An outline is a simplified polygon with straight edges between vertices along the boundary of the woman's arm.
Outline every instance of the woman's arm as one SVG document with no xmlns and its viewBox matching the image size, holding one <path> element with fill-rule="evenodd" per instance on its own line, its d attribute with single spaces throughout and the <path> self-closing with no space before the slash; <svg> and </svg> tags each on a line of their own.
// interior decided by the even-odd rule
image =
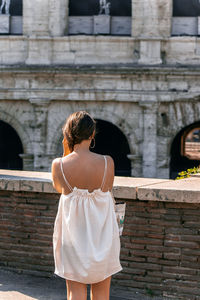
<svg viewBox="0 0 200 300">
<path fill-rule="evenodd" d="M 107 169 L 108 175 L 108 189 L 111 191 L 113 187 L 114 178 L 115 172 L 115 167 L 114 162 L 111 156 L 106 156 L 108 161 L 108 171 Z"/>
<path fill-rule="evenodd" d="M 53 187 L 55 188 L 58 193 L 62 193 L 62 188 L 60 182 L 60 178 L 61 174 L 60 169 L 60 158 L 57 158 L 53 160 L 52 165 L 51 171 L 52 175 Z"/>
</svg>

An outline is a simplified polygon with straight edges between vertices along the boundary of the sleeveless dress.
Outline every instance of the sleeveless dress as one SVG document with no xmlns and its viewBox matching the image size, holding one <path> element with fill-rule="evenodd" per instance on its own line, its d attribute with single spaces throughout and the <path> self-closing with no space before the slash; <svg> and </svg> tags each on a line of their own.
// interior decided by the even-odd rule
<svg viewBox="0 0 200 300">
<path fill-rule="evenodd" d="M 72 188 L 67 180 L 63 171 L 62 158 L 60 161 L 61 169 L 64 180 L 71 192 L 67 195 L 61 194 L 59 202 L 57 214 L 54 225 L 53 242 L 53 246 L 55 266 L 55 274 L 63 278 L 87 284 L 97 283 L 118 272 L 122 269 L 119 258 L 120 252 L 120 242 L 118 225 L 116 219 L 113 200 L 110 191 L 104 192 L 102 190 L 105 181 L 107 169 L 107 160 L 104 155 L 105 163 L 105 168 L 102 183 L 100 188 L 90 192 L 86 189 L 81 189 L 76 187 Z"/>
</svg>

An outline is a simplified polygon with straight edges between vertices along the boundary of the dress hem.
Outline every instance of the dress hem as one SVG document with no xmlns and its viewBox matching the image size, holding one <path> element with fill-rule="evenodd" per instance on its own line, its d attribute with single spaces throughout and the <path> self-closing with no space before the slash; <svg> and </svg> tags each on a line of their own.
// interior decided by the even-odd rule
<svg viewBox="0 0 200 300">
<path fill-rule="evenodd" d="M 72 276 L 65 276 L 61 274 L 59 272 L 55 272 L 53 273 L 60 277 L 64 279 L 74 281 L 85 284 L 94 284 L 102 281 L 116 273 L 120 272 L 123 268 L 121 266 L 115 269 L 107 275 L 105 276 L 100 280 L 92 282 L 84 282 L 76 279 Z"/>
</svg>

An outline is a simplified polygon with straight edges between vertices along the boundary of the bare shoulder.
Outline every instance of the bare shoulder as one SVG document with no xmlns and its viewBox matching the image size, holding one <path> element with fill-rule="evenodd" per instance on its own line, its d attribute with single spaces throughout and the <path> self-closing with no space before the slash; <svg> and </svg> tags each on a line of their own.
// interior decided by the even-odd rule
<svg viewBox="0 0 200 300">
<path fill-rule="evenodd" d="M 108 155 L 106 155 L 107 160 L 111 167 L 112 165 L 114 168 L 114 161 L 112 157 Z"/>
<path fill-rule="evenodd" d="M 60 164 L 60 159 L 62 158 L 55 158 L 52 162 L 52 170 L 53 170 L 57 169 Z"/>
</svg>

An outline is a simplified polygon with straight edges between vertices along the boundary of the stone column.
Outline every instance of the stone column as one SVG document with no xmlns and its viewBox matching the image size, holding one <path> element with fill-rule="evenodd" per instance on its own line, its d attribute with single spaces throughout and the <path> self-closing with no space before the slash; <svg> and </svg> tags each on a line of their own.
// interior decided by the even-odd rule
<svg viewBox="0 0 200 300">
<path fill-rule="evenodd" d="M 35 117 L 32 126 L 34 134 L 33 138 L 33 142 L 34 166 L 34 170 L 39 171 L 45 171 L 49 170 L 49 158 L 46 152 L 47 147 L 46 143 L 47 137 L 48 107 L 50 102 L 50 100 L 46 99 L 38 99 L 34 98 L 29 100 L 32 105 L 33 105 L 34 111 L 34 115 Z"/>
<path fill-rule="evenodd" d="M 44 36 L 48 36 L 49 34 L 49 0 L 36 0 L 32 1 L 28 0 L 23 0 L 23 31 L 24 35 L 31 36 L 31 35 Z"/>
<path fill-rule="evenodd" d="M 131 176 L 136 177 L 142 177 L 142 157 L 138 155 L 128 154 L 127 156 L 128 158 L 131 162 Z"/>
<path fill-rule="evenodd" d="M 171 36 L 171 24 L 173 0 L 132 0 L 132 36 L 136 38 L 167 38 Z"/>
<path fill-rule="evenodd" d="M 49 0 L 49 31 L 51 36 L 62 36 L 67 32 L 68 16 L 68 9 L 69 1 L 67 0 L 61 0 L 57 1 L 53 0 Z"/>
<path fill-rule="evenodd" d="M 157 176 L 157 104 L 155 103 L 144 101 L 146 102 L 140 103 L 140 105 L 143 109 L 143 177 L 147 177 L 154 178 Z"/>
<path fill-rule="evenodd" d="M 139 63 L 144 64 L 161 64 L 161 47 L 160 43 L 163 38 L 167 38 L 171 36 L 172 0 L 132 0 L 132 35 L 133 37 L 141 40 L 140 45 L 140 58 Z"/>
<path fill-rule="evenodd" d="M 20 154 L 21 159 L 22 157 L 23 163 L 23 170 L 26 171 L 32 171 L 34 168 L 34 155 L 32 154 Z"/>
</svg>

